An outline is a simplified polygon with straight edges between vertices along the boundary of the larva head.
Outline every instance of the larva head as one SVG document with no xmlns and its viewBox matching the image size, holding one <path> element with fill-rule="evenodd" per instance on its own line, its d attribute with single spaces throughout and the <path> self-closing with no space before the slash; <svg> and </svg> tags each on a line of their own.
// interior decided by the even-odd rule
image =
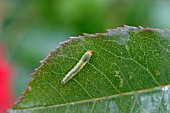
<svg viewBox="0 0 170 113">
<path fill-rule="evenodd" d="M 93 50 L 88 50 L 87 52 L 91 53 L 92 54 L 93 54 Z"/>
<path fill-rule="evenodd" d="M 88 62 L 91 57 L 91 56 L 93 52 L 94 51 L 90 50 L 88 51 L 82 56 L 81 61 L 84 62 Z"/>
</svg>

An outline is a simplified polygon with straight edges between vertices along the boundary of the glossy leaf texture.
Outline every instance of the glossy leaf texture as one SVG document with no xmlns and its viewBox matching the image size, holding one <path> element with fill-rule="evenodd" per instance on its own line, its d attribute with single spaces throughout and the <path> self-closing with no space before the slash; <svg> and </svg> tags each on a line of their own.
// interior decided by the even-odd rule
<svg viewBox="0 0 170 113">
<path fill-rule="evenodd" d="M 170 113 L 170 31 L 165 29 L 157 29 L 138 27 L 124 26 L 109 30 L 105 33 L 89 34 L 84 34 L 84 36 L 77 37 L 73 37 L 69 40 L 63 43 L 55 50 L 50 52 L 50 55 L 43 60 L 40 67 L 32 74 L 33 80 L 29 82 L 27 89 L 20 101 L 13 106 L 8 112 L 34 113 L 51 112 L 56 112 L 61 113 L 65 112 L 74 113 L 126 113 L 146 113 Z M 87 50 L 93 50 L 93 54 L 89 62 L 84 66 L 82 70 L 66 83 L 62 86 L 61 81 L 68 72 L 75 66 L 82 56 Z"/>
</svg>

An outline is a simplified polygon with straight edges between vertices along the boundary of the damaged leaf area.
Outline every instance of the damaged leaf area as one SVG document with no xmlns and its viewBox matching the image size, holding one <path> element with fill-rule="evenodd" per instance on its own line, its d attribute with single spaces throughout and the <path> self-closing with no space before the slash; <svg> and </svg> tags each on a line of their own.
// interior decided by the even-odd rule
<svg viewBox="0 0 170 113">
<path fill-rule="evenodd" d="M 66 112 L 73 113 L 104 113 L 108 112 L 123 113 L 153 112 L 164 113 L 170 112 L 170 31 L 165 29 L 155 29 L 139 27 L 124 26 L 109 30 L 105 33 L 89 34 L 84 34 L 84 36 L 77 37 L 73 37 L 69 40 L 63 43 L 55 50 L 51 51 L 49 56 L 48 56 L 41 62 L 41 66 L 32 74 L 33 80 L 29 82 L 28 87 L 22 98 L 7 112 L 18 113 L 16 112 L 27 113 L 57 112 L 60 113 Z M 89 50 L 93 50 L 93 54 L 85 66 L 72 78 L 64 85 L 61 84 L 61 81 L 70 70 L 77 64 L 84 53 Z"/>
</svg>

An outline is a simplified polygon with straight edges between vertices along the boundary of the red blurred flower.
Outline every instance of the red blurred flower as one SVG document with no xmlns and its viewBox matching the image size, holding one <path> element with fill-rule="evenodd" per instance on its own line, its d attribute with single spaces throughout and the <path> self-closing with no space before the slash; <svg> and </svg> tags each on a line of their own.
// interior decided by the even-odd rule
<svg viewBox="0 0 170 113">
<path fill-rule="evenodd" d="M 13 98 L 11 88 L 11 81 L 12 83 L 11 78 L 12 80 L 11 71 L 11 67 L 5 59 L 4 56 L 2 44 L 0 44 L 0 113 L 5 113 L 5 110 L 12 106 L 13 101 L 12 100 Z"/>
</svg>

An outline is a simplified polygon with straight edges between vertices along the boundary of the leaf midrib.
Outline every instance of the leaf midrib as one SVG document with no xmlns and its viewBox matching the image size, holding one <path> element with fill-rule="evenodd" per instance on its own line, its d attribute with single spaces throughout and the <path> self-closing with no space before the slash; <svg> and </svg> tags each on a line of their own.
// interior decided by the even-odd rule
<svg viewBox="0 0 170 113">
<path fill-rule="evenodd" d="M 107 96 L 96 98 L 86 100 L 82 100 L 73 102 L 69 102 L 64 104 L 51 105 L 42 107 L 32 107 L 28 108 L 16 109 L 13 110 L 22 110 L 37 109 L 45 109 L 55 107 L 60 107 L 68 105 L 80 104 L 88 102 L 94 102 L 92 101 L 96 102 L 95 101 L 107 99 L 120 96 L 129 95 L 133 94 L 138 93 L 148 92 L 152 90 L 150 89 L 155 90 L 157 90 L 162 88 L 165 87 L 170 87 L 170 84 L 164 84 L 166 85 L 156 86 L 158 87 L 153 87 L 145 89 L 133 91 L 121 93 Z"/>
</svg>

